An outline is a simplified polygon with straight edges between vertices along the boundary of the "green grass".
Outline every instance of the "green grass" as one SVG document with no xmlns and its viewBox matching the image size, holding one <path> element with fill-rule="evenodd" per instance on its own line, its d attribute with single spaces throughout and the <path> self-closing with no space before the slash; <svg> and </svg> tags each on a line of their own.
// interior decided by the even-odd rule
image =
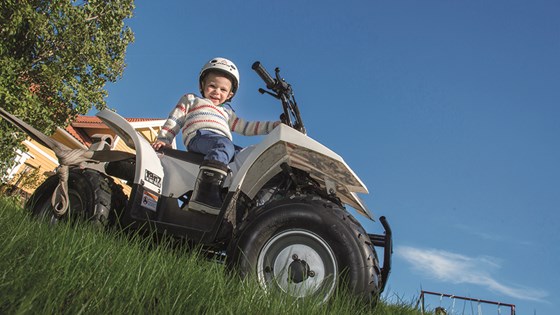
<svg viewBox="0 0 560 315">
<path fill-rule="evenodd" d="M 392 305 L 382 302 L 374 309 L 342 293 L 326 305 L 313 300 L 293 300 L 280 295 L 265 294 L 255 283 L 228 276 L 223 265 L 202 258 L 197 252 L 174 248 L 166 241 L 155 246 L 151 239 L 129 235 L 116 231 L 101 231 L 86 224 L 60 224 L 53 226 L 30 217 L 26 212 L 9 199 L 0 199 L 0 314 L 380 314 L 419 314 L 411 305 Z"/>
</svg>

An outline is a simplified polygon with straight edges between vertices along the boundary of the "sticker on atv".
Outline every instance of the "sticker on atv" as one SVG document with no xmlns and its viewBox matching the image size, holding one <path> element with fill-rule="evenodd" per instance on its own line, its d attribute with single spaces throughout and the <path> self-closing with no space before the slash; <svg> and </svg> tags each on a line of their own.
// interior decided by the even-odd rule
<svg viewBox="0 0 560 315">
<path fill-rule="evenodd" d="M 157 204 L 158 200 L 158 196 L 154 194 L 144 190 L 141 205 L 143 207 L 153 211 L 156 211 Z"/>
</svg>

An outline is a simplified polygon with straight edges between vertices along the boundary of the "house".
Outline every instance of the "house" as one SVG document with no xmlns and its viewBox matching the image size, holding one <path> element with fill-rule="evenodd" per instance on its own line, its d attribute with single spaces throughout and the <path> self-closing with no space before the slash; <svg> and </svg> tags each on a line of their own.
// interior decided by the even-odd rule
<svg viewBox="0 0 560 315">
<path fill-rule="evenodd" d="M 16 164 L 2 181 L 8 183 L 13 187 L 18 187 L 25 195 L 29 195 L 43 182 L 45 178 L 53 174 L 55 169 L 59 165 L 56 157 L 53 151 L 31 139 L 26 139 L 24 143 L 28 150 L 27 152 L 22 152 L 18 150 L 18 155 L 16 159 Z M 80 115 L 66 128 L 58 128 L 51 138 L 73 149 L 78 148 L 86 149 L 90 148 L 96 150 L 100 149 L 99 141 L 102 141 L 103 145 L 108 146 L 113 150 L 118 150 L 128 152 L 134 152 L 134 150 L 126 145 L 124 141 L 103 123 L 100 119 L 95 116 L 84 116 Z M 142 118 L 126 118 L 137 132 L 150 142 L 154 141 L 158 133 L 165 121 L 164 119 Z M 176 143 L 173 143 L 173 147 L 176 148 Z M 91 147 L 95 142 L 99 143 Z"/>
</svg>

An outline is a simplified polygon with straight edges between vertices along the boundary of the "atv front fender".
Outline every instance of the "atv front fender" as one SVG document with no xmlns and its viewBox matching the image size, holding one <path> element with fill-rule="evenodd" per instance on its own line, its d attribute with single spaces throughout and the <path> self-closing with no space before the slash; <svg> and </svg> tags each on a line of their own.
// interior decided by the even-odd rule
<svg viewBox="0 0 560 315">
<path fill-rule="evenodd" d="M 242 151 L 236 159 L 236 167 L 239 167 L 230 187 L 230 192 L 239 189 L 252 199 L 264 184 L 281 171 L 281 164 L 286 163 L 292 167 L 308 172 L 328 193 L 335 193 L 342 201 L 355 209 L 361 214 L 373 220 L 373 215 L 362 200 L 358 197 L 357 193 L 369 193 L 365 185 L 339 155 L 313 139 L 285 125 L 281 124 L 265 137 L 261 143 L 244 152 Z"/>
</svg>

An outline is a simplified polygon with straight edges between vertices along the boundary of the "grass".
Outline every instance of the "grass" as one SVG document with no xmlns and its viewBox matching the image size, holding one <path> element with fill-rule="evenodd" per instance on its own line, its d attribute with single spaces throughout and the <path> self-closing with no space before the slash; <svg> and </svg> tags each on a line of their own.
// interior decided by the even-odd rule
<svg viewBox="0 0 560 315">
<path fill-rule="evenodd" d="M 151 239 L 127 235 L 118 231 L 101 231 L 86 224 L 59 224 L 53 226 L 30 217 L 25 210 L 9 199 L 0 198 L 0 314 L 262 314 L 419 314 L 411 305 L 392 305 L 382 302 L 374 309 L 342 293 L 325 305 L 313 300 L 293 300 L 281 295 L 265 294 L 255 283 L 228 276 L 223 265 L 207 260 L 195 251 L 173 248 L 166 240 L 155 246 Z"/>
</svg>

